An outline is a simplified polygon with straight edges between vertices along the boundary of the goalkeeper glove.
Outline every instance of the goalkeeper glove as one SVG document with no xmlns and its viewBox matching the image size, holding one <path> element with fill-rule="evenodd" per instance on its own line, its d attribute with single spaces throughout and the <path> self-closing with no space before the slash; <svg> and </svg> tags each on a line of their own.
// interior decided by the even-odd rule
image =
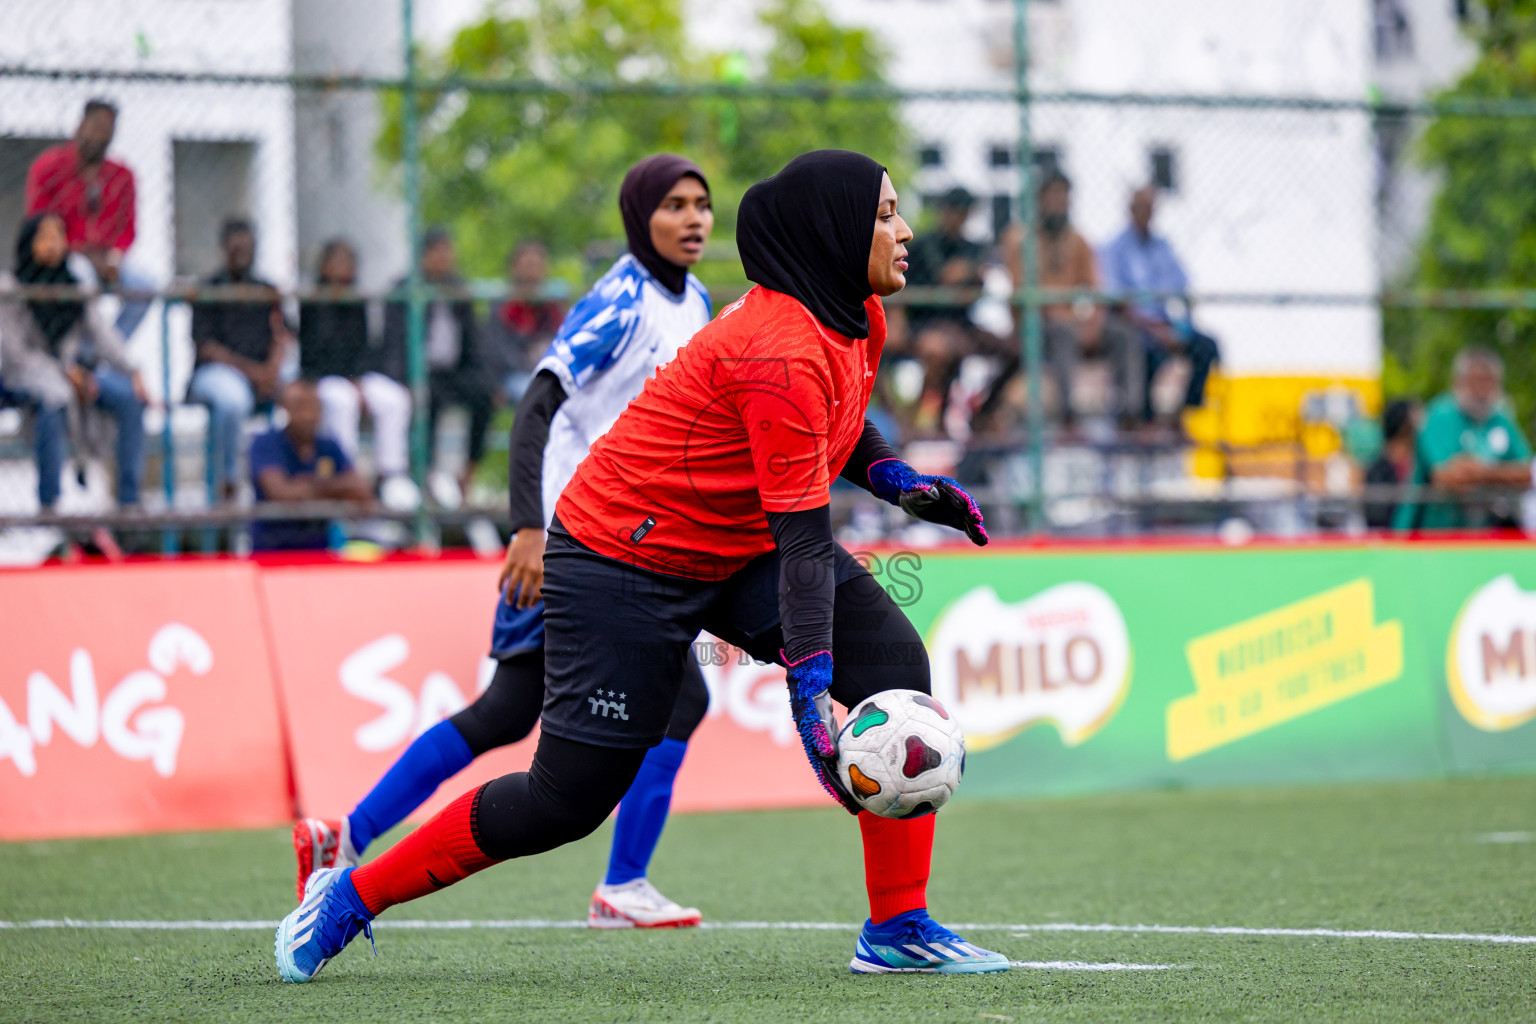
<svg viewBox="0 0 1536 1024">
<path fill-rule="evenodd" d="M 828 651 L 822 651 L 791 664 L 781 652 L 786 664 L 791 708 L 804 749 L 818 780 L 826 791 L 853 815 L 862 809 L 842 784 L 838 775 L 836 741 L 837 727 L 828 690 L 832 679 L 832 656 Z"/>
<path fill-rule="evenodd" d="M 890 457 L 869 466 L 868 476 L 875 495 L 892 504 L 897 505 L 913 517 L 963 531 L 975 545 L 984 546 L 989 541 L 981 512 L 974 499 L 951 477 L 918 474 L 907 462 Z"/>
</svg>

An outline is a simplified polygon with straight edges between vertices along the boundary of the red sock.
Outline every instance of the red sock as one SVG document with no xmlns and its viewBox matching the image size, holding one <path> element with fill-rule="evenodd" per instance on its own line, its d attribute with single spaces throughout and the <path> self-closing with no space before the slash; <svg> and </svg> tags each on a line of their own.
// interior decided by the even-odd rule
<svg viewBox="0 0 1536 1024">
<path fill-rule="evenodd" d="M 926 886 L 930 873 L 931 855 L 935 832 L 935 815 L 909 820 L 886 819 L 863 810 L 858 816 L 864 847 L 866 882 L 870 905 L 870 919 L 877 924 L 904 912 L 926 907 Z"/>
<path fill-rule="evenodd" d="M 464 794 L 375 860 L 354 870 L 351 879 L 363 903 L 376 915 L 391 906 L 417 898 L 457 882 L 498 862 L 486 856 L 477 845 L 472 833 L 471 816 L 479 792 L 478 788 Z"/>
</svg>

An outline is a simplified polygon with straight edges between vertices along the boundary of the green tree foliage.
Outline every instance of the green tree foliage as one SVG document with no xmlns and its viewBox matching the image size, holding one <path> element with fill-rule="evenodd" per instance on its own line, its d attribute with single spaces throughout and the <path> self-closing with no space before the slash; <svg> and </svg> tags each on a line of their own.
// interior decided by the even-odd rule
<svg viewBox="0 0 1536 1024">
<path fill-rule="evenodd" d="M 1425 289 L 1536 289 L 1536 119 L 1525 117 L 1479 117 L 1448 113 L 1436 118 L 1425 131 L 1420 150 L 1424 164 L 1440 177 L 1440 187 L 1416 261 L 1412 284 Z M 1389 354 L 1388 381 L 1428 397 L 1448 387 L 1451 361 L 1460 348 L 1473 344 L 1491 347 L 1505 358 L 1509 395 L 1523 422 L 1536 412 L 1536 309 L 1502 310 L 1396 310 L 1386 319 Z M 1536 100 L 1536 0 L 1483 0 L 1485 18 L 1478 30 L 1481 55 L 1474 65 L 1441 99 Z"/>
<path fill-rule="evenodd" d="M 679 152 L 697 161 L 709 176 L 717 209 L 716 242 L 726 243 L 734 229 L 735 209 L 745 188 L 805 150 L 829 147 L 859 149 L 892 166 L 894 178 L 908 165 L 897 103 L 888 99 L 640 96 L 593 93 L 582 83 L 723 81 L 749 88 L 755 76 L 741 55 L 700 53 L 690 45 L 683 29 L 680 0 L 532 0 L 516 16 L 497 9 L 460 32 L 443 51 L 421 55 L 423 75 L 450 78 L 558 84 L 552 91 L 491 93 L 459 90 L 422 94 L 420 108 L 424 223 L 447 223 L 455 232 L 468 273 L 498 275 L 507 252 L 519 240 L 539 238 L 565 263 L 595 249 L 603 256 L 617 252 L 623 235 L 616 195 L 625 170 L 636 160 L 655 151 Z M 772 40 L 758 80 L 780 84 L 884 84 L 885 49 L 868 31 L 838 27 L 813 0 L 775 0 L 760 17 Z M 385 97 L 385 124 L 377 146 L 392 174 L 401 161 L 401 97 Z M 739 263 L 719 258 L 701 265 L 701 275 L 717 284 L 741 280 Z M 730 255 L 730 245 L 716 244 L 713 253 Z"/>
</svg>

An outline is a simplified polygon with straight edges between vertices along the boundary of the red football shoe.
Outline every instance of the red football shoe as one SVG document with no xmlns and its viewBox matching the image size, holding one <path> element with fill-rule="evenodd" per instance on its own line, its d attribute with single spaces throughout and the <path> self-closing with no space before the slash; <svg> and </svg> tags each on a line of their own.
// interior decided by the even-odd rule
<svg viewBox="0 0 1536 1024">
<path fill-rule="evenodd" d="M 298 899 L 302 902 L 307 880 L 314 871 L 328 868 L 353 866 L 358 858 L 352 849 L 345 821 L 304 818 L 295 823 L 292 837 L 297 863 L 297 878 L 296 887 Z"/>
</svg>

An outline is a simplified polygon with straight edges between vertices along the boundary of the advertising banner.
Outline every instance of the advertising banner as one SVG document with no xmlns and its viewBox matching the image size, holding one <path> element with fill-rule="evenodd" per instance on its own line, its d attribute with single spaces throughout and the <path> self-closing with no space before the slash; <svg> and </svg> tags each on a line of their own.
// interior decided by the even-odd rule
<svg viewBox="0 0 1536 1024">
<path fill-rule="evenodd" d="M 299 805 L 305 814 L 333 818 L 347 814 L 416 736 L 466 705 L 490 681 L 495 665 L 488 657 L 498 563 L 451 561 L 357 566 L 311 565 L 266 568 L 261 574 L 274 660 L 285 712 Z M 674 807 L 683 811 L 811 804 L 822 794 L 803 758 L 790 714 L 782 668 L 754 664 L 737 650 L 705 636 L 695 649 L 712 692 L 711 709 L 693 739 L 675 792 Z M 424 818 L 466 790 L 501 775 L 528 768 L 538 730 L 529 739 L 480 758 L 443 787 L 415 817 Z"/>
<path fill-rule="evenodd" d="M 708 713 L 691 740 L 684 764 L 676 780 L 674 810 L 716 810 L 819 805 L 828 799 L 808 766 L 790 709 L 784 669 L 778 665 L 755 663 L 739 649 L 704 634 L 694 647 L 711 694 Z"/>
<path fill-rule="evenodd" d="M 1536 547 L 1517 543 L 1371 544 L 1291 547 L 1052 549 L 998 546 L 983 551 L 875 552 L 866 562 L 928 642 L 934 692 L 964 726 L 970 754 L 960 799 L 1166 787 L 1278 784 L 1536 770 Z M 358 565 L 183 562 L 0 573 L 0 839 L 274 824 L 300 812 L 333 818 L 347 813 L 418 734 L 465 706 L 489 681 L 496 563 L 447 560 Z M 679 811 L 817 805 L 825 800 L 802 756 L 780 668 L 754 663 L 735 648 L 703 635 L 695 648 L 712 696 L 679 778 L 674 805 Z M 418 819 L 479 782 L 528 766 L 537 734 L 478 760 L 427 802 Z"/>
<path fill-rule="evenodd" d="M 415 737 L 465 706 L 488 683 L 495 664 L 486 657 L 494 608 L 497 566 L 475 561 L 426 561 L 372 565 L 296 565 L 264 568 L 261 580 L 276 677 L 284 709 L 298 803 L 304 814 L 335 819 L 348 813 Z M 536 736 L 527 741 L 487 754 L 442 787 L 417 817 L 423 819 L 470 787 L 529 765 Z"/>
<path fill-rule="evenodd" d="M 290 815 L 288 778 L 253 565 L 232 562 L 164 567 L 146 565 L 35 570 L 0 574 L 0 837 L 9 840 L 267 825 Z"/>
<path fill-rule="evenodd" d="M 1117 788 L 1323 781 L 1536 769 L 1536 548 L 1521 544 L 1375 544 L 1258 550 L 1159 549 L 1050 552 L 1026 550 L 922 556 L 908 613 L 929 643 L 935 693 L 953 706 L 967 733 L 970 758 L 963 796 L 1071 793 Z"/>
</svg>

